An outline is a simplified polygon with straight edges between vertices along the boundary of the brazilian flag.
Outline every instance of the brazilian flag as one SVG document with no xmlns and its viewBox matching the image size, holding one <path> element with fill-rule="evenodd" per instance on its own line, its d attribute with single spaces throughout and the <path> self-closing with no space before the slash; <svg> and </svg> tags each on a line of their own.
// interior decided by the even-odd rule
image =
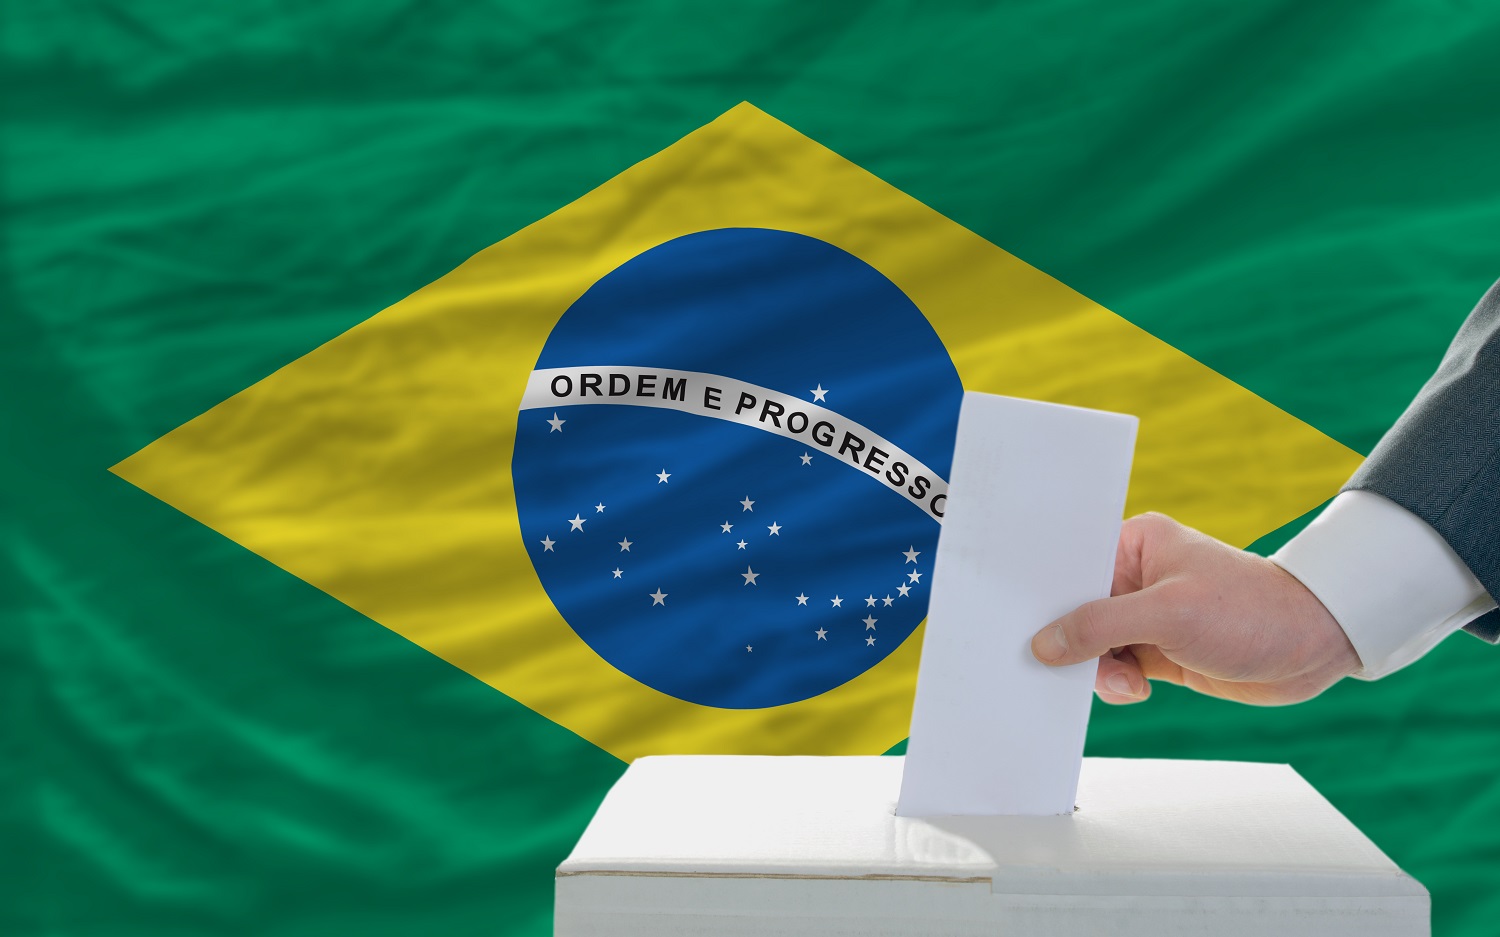
<svg viewBox="0 0 1500 937">
<path fill-rule="evenodd" d="M 1128 510 L 1161 510 L 1238 546 L 1274 550 L 1329 499 L 1429 374 L 1470 305 L 1500 273 L 1499 9 L 1400 2 L 913 5 L 605 3 L 190 5 L 154 1 L 16 5 L 0 31 L 4 172 L 0 196 L 3 527 L 8 828 L 0 932 L 22 934 L 549 934 L 553 871 L 629 759 L 660 752 L 871 753 L 902 750 L 959 395 L 966 388 L 1127 411 L 1143 420 Z M 1499 911 L 1500 733 L 1493 653 L 1463 635 L 1374 685 L 1348 681 L 1300 707 L 1255 710 L 1164 686 L 1144 705 L 1094 711 L 1090 754 L 1289 762 L 1433 893 L 1435 933 L 1487 936 Z"/>
</svg>

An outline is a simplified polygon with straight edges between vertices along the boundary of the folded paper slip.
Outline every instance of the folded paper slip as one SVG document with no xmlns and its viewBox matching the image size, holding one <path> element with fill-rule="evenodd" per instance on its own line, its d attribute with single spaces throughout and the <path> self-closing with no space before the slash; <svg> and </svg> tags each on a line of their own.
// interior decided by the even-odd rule
<svg viewBox="0 0 1500 937">
<path fill-rule="evenodd" d="M 1429 934 L 1429 895 L 1288 766 L 1246 763 L 1085 758 L 1073 816 L 895 817 L 903 759 L 882 757 L 667 756 L 638 759 L 613 788 L 557 876 L 555 932 L 559 935 L 970 935 L 1280 935 L 1394 937 Z"/>
<path fill-rule="evenodd" d="M 1043 626 L 1084 603 L 1109 596 L 1138 422 L 1133 416 L 967 391 L 963 398 L 954 450 L 947 516 L 938 542 L 898 814 L 913 817 L 953 815 L 1061 815 L 1073 810 L 1097 668 L 1095 660 L 1059 667 L 1044 666 L 1030 652 L 1031 637 Z"/>
</svg>

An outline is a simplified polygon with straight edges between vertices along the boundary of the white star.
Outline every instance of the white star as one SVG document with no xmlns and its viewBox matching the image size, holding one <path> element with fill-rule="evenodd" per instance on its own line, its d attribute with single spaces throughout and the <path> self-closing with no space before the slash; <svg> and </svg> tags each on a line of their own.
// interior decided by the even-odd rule
<svg viewBox="0 0 1500 937">
<path fill-rule="evenodd" d="M 733 525 L 726 521 L 721 526 L 721 530 L 726 533 L 731 532 Z"/>
<path fill-rule="evenodd" d="M 875 636 L 866 636 L 866 642 L 867 646 L 872 646 L 875 642 Z"/>
<path fill-rule="evenodd" d="M 842 601 L 841 597 L 835 596 L 831 601 L 833 607 L 841 607 Z"/>
<path fill-rule="evenodd" d="M 540 541 L 544 548 L 544 552 L 553 552 L 555 541 L 551 540 L 549 535 Z"/>
<path fill-rule="evenodd" d="M 753 652 L 753 647 L 748 645 L 746 647 L 747 652 Z"/>
<path fill-rule="evenodd" d="M 806 466 L 811 464 L 812 458 L 808 453 L 804 452 L 800 457 L 802 465 Z"/>
<path fill-rule="evenodd" d="M 743 574 L 739 574 L 745 579 L 745 585 L 757 585 L 756 580 L 760 574 L 754 572 L 751 567 L 747 566 L 747 572 Z"/>
<path fill-rule="evenodd" d="M 742 505 L 742 511 L 753 511 L 754 500 L 749 499 L 748 496 L 740 502 Z"/>
<path fill-rule="evenodd" d="M 907 562 L 915 564 L 918 560 L 916 558 L 920 555 L 920 551 L 915 551 L 914 546 L 908 549 L 908 551 L 903 551 L 903 555 L 907 558 Z"/>
<path fill-rule="evenodd" d="M 665 605 L 664 601 L 668 594 L 664 593 L 659 587 L 654 593 L 647 594 L 653 599 L 653 606 L 658 605 Z"/>
<path fill-rule="evenodd" d="M 813 396 L 813 402 L 823 402 L 828 391 L 821 386 L 820 382 L 818 386 L 810 391 Z"/>
<path fill-rule="evenodd" d="M 670 473 L 667 473 L 664 468 L 661 473 L 656 473 L 660 483 L 667 483 Z"/>
<path fill-rule="evenodd" d="M 871 595 L 866 598 L 866 604 L 869 608 L 875 606 L 877 600 Z"/>
<path fill-rule="evenodd" d="M 572 531 L 581 531 L 585 520 L 581 518 L 581 514 L 575 513 L 575 518 L 568 521 L 570 523 Z"/>
<path fill-rule="evenodd" d="M 738 549 L 742 550 L 746 548 L 747 542 L 743 540 L 738 541 L 737 545 Z"/>
<path fill-rule="evenodd" d="M 799 606 L 806 606 L 809 597 L 804 594 L 800 594 L 795 597 Z"/>
<path fill-rule="evenodd" d="M 905 597 L 908 593 L 910 589 L 910 586 L 906 584 L 903 584 L 898 587 L 898 591 L 901 596 Z"/>
<path fill-rule="evenodd" d="M 887 594 L 883 599 L 884 607 L 890 607 L 893 603 L 893 598 Z"/>
<path fill-rule="evenodd" d="M 555 411 L 552 419 L 546 421 L 552 426 L 550 432 L 562 432 L 562 425 L 567 421 L 559 418 Z"/>
<path fill-rule="evenodd" d="M 621 552 L 629 552 L 632 542 L 626 538 L 619 542 L 618 543 Z"/>
<path fill-rule="evenodd" d="M 863 620 L 866 625 L 866 630 L 874 630 L 877 620 L 872 616 L 867 615 L 867 617 Z"/>
<path fill-rule="evenodd" d="M 618 579 L 622 578 L 622 573 L 623 571 L 619 568 L 615 568 L 617 569 L 612 570 L 613 578 Z"/>
<path fill-rule="evenodd" d="M 913 583 L 919 583 L 922 575 L 919 571 L 914 571 L 908 574 L 908 578 Z"/>
<path fill-rule="evenodd" d="M 770 536 L 778 536 L 782 526 L 774 522 L 768 528 Z"/>
<path fill-rule="evenodd" d="M 603 503 L 600 503 L 595 506 L 596 513 L 603 513 L 607 507 Z"/>
<path fill-rule="evenodd" d="M 820 628 L 815 632 L 817 639 L 821 641 L 826 640 L 826 635 L 827 633 L 825 629 Z"/>
</svg>

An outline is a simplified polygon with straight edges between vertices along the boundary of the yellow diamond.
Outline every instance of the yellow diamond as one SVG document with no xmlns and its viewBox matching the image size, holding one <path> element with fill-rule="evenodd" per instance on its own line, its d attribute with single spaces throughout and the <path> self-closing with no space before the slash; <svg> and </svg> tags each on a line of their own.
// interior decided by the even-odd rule
<svg viewBox="0 0 1500 937">
<path fill-rule="evenodd" d="M 772 709 L 728 710 L 687 703 L 652 690 L 613 668 L 586 646 L 553 608 L 534 573 L 521 537 L 509 471 L 516 416 L 525 382 L 554 323 L 589 286 L 622 263 L 672 238 L 718 227 L 761 227 L 808 234 L 848 251 L 879 270 L 913 299 L 946 344 L 965 388 L 1137 414 L 1142 422 L 1128 511 L 1161 510 L 1240 546 L 1306 512 L 1331 495 L 1360 461 L 1357 454 L 746 103 L 554 213 L 482 251 L 448 274 L 154 442 L 113 468 L 113 472 L 622 759 L 658 752 L 866 753 L 883 751 L 906 735 L 921 631 L 864 675 L 812 699 Z"/>
</svg>

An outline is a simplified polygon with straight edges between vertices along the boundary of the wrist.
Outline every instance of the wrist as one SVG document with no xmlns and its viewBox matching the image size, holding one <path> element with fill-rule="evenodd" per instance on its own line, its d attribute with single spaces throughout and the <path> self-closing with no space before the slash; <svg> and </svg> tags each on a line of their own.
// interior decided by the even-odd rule
<svg viewBox="0 0 1500 937">
<path fill-rule="evenodd" d="M 1267 559 L 1266 564 L 1272 571 L 1287 598 L 1286 619 L 1280 624 L 1284 629 L 1301 637 L 1301 649 L 1294 659 L 1300 662 L 1299 672 L 1293 679 L 1302 683 L 1305 694 L 1301 698 L 1310 698 L 1342 679 L 1360 672 L 1362 663 L 1356 648 L 1334 615 L 1317 595 L 1295 576 L 1278 564 Z"/>
</svg>

